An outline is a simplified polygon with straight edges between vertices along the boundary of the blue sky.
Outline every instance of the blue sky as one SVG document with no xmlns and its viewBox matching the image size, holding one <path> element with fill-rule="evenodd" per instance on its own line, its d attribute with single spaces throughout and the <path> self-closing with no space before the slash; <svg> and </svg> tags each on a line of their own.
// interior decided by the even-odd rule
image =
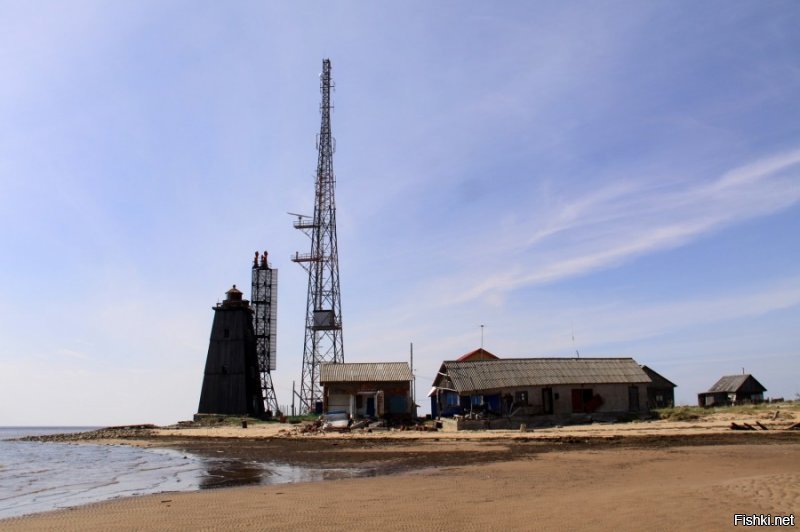
<svg viewBox="0 0 800 532">
<path fill-rule="evenodd" d="M 280 272 L 277 389 L 279 402 L 287 405 L 301 366 L 307 278 L 288 256 L 309 246 L 286 211 L 312 213 L 321 59 L 330 56 L 333 67 L 336 194 L 346 361 L 404 361 L 414 341 L 418 396 L 424 396 L 440 363 L 479 347 L 483 323 L 486 348 L 500 356 L 631 356 L 677 382 L 677 402 L 691 403 L 721 375 L 751 372 L 768 388 L 767 396 L 793 398 L 800 390 L 800 104 L 800 3 L 725 0 L 720 2 L 406 2 L 397 4 L 358 2 L 69 2 L 0 2 L 0 284 L 0 425 L 162 423 L 191 418 L 197 407 L 214 305 L 232 284 L 249 287 L 250 260 L 255 249 L 267 249 Z"/>
</svg>

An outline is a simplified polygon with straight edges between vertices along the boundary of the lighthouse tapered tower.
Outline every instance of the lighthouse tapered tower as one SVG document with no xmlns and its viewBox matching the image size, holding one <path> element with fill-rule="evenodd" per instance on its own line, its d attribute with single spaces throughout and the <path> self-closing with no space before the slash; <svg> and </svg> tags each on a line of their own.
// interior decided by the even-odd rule
<svg viewBox="0 0 800 532">
<path fill-rule="evenodd" d="M 198 410 L 198 414 L 247 415 L 260 418 L 264 416 L 264 406 L 259 378 L 256 345 L 256 337 L 253 329 L 252 312 L 248 300 L 243 300 L 242 293 L 234 286 L 226 294 L 226 299 L 214 308 L 214 316 Z"/>
<path fill-rule="evenodd" d="M 321 104 L 321 126 L 317 145 L 318 161 L 315 183 L 315 200 L 313 217 L 299 215 L 293 226 L 305 233 L 312 239 L 309 254 L 296 253 L 291 260 L 302 265 L 308 274 L 308 282 L 304 348 L 301 381 L 299 396 L 301 410 L 307 412 L 320 412 L 322 407 L 322 393 L 319 383 L 319 370 L 322 362 L 344 363 L 337 239 L 336 229 L 335 180 L 332 157 L 334 152 L 334 144 L 331 132 L 331 107 L 330 93 L 333 86 L 331 78 L 331 61 L 324 58 L 322 72 L 320 76 Z"/>
</svg>

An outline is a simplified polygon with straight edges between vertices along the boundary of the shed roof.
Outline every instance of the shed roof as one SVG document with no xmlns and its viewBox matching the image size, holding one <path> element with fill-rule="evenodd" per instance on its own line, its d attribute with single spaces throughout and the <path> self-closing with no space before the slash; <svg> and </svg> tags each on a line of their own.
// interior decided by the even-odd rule
<svg viewBox="0 0 800 532">
<path fill-rule="evenodd" d="M 527 359 L 503 359 L 465 362 L 445 361 L 433 385 L 453 390 L 459 393 L 517 387 L 569 384 L 648 383 L 652 381 L 632 358 L 531 358 Z"/>
<path fill-rule="evenodd" d="M 333 382 L 399 382 L 412 380 L 412 376 L 408 362 L 381 362 L 379 363 L 323 363 L 320 367 L 320 383 Z"/>
<path fill-rule="evenodd" d="M 660 374 L 651 368 L 646 365 L 641 365 L 642 369 L 650 378 L 654 387 L 677 387 L 677 385 L 670 381 Z"/>
<path fill-rule="evenodd" d="M 741 391 L 748 391 L 763 392 L 767 389 L 761 385 L 751 374 L 744 374 L 740 375 L 736 375 L 724 376 L 717 381 L 706 393 L 720 393 L 722 392 L 733 393 Z"/>
</svg>

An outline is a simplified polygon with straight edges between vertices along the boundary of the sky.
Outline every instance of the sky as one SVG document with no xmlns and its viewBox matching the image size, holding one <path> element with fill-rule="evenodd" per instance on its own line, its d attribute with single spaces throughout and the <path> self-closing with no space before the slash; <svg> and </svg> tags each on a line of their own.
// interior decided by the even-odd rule
<svg viewBox="0 0 800 532">
<path fill-rule="evenodd" d="M 767 397 L 795 398 L 800 391 L 800 6 L 796 1 L 404 2 L 29 2 L 0 0 L 0 320 L 0 425 L 166 424 L 191 418 L 197 409 L 214 306 L 234 283 L 248 294 L 253 251 L 266 249 L 279 275 L 277 370 L 273 374 L 279 404 L 290 405 L 293 381 L 300 382 L 307 276 L 289 257 L 311 245 L 286 212 L 312 213 L 322 58 L 332 59 L 337 220 L 345 362 L 405 361 L 413 341 L 418 403 L 429 412 L 426 395 L 440 364 L 482 346 L 500 357 L 632 357 L 676 383 L 676 403 L 691 404 L 722 375 L 752 373 L 767 389 Z"/>
</svg>

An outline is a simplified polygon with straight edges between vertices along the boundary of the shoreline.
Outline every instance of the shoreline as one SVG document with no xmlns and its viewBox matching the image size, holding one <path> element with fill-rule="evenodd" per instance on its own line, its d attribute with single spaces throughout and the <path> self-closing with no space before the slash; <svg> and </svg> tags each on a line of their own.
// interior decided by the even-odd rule
<svg viewBox="0 0 800 532">
<path fill-rule="evenodd" d="M 518 460 L 544 453 L 559 452 L 671 448 L 746 445 L 800 444 L 800 430 L 735 431 L 718 423 L 705 425 L 656 421 L 639 423 L 599 424 L 521 431 L 471 431 L 449 432 L 395 431 L 364 433 L 303 433 L 301 427 L 290 433 L 284 425 L 270 423 L 245 429 L 236 427 L 168 428 L 117 427 L 82 433 L 35 437 L 34 441 L 47 441 L 78 444 L 117 445 L 180 451 L 211 461 L 223 459 L 243 463 L 277 464 L 322 469 L 359 468 L 371 476 L 409 472 L 414 470 Z M 221 485 L 236 486 L 236 480 Z"/>
</svg>

